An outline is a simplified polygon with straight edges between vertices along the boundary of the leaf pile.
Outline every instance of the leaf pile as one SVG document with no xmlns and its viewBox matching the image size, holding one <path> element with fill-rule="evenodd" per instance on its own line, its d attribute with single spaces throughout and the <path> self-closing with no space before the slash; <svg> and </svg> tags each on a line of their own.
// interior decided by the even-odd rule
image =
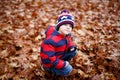
<svg viewBox="0 0 120 80">
<path fill-rule="evenodd" d="M 70 62 L 74 68 L 78 70 L 78 73 L 75 75 L 67 77 L 54 77 L 60 80 L 97 80 L 95 79 L 102 80 L 119 80 L 120 78 L 120 43 L 120 1 L 118 0 L 74 0 L 21 0 L 0 0 L 0 80 L 6 80 L 10 79 L 11 80 L 47 80 L 44 71 L 42 71 L 40 67 L 41 65 L 39 54 L 40 48 L 41 43 L 45 37 L 44 33 L 46 29 L 49 25 L 55 26 L 58 15 L 62 9 L 69 9 L 72 13 L 75 19 L 75 27 L 73 35 L 73 39 L 77 46 L 78 50 L 77 54 L 74 59 L 73 58 Z"/>
</svg>

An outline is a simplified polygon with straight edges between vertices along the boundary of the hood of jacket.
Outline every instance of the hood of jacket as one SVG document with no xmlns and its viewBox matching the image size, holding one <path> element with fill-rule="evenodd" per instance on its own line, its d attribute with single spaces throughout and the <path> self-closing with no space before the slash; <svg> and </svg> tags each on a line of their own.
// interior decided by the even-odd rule
<svg viewBox="0 0 120 80">
<path fill-rule="evenodd" d="M 59 33 L 55 28 L 54 26 L 49 26 L 45 32 L 46 38 L 50 37 L 52 35 L 53 36 L 58 35 L 62 37 L 65 37 L 65 36 Z M 67 34 L 69 35 L 66 35 L 66 37 L 69 37 L 71 36 L 71 34 Z"/>
<path fill-rule="evenodd" d="M 62 35 L 53 27 L 55 26 L 49 26 L 45 32 L 46 38 L 50 37 L 51 35 L 55 36 L 56 35 Z"/>
</svg>

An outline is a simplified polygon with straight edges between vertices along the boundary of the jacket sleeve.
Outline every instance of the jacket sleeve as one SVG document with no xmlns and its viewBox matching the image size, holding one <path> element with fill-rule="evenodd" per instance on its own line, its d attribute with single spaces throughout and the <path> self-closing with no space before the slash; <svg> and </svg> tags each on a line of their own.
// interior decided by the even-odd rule
<svg viewBox="0 0 120 80">
<path fill-rule="evenodd" d="M 41 46 L 41 51 L 42 49 L 41 53 L 42 52 L 40 55 L 42 59 L 43 65 L 46 67 L 53 67 L 59 69 L 63 68 L 66 64 L 66 62 L 62 60 L 57 58 L 55 55 L 55 46 L 52 45 L 50 40 L 48 40 L 44 41 L 44 42 Z M 46 56 L 45 57 L 45 55 L 46 55 Z"/>
<path fill-rule="evenodd" d="M 77 51 L 75 50 L 77 49 L 76 46 L 72 41 L 70 36 L 67 37 L 68 47 L 68 52 L 71 51 L 69 52 L 73 51 Z"/>
</svg>

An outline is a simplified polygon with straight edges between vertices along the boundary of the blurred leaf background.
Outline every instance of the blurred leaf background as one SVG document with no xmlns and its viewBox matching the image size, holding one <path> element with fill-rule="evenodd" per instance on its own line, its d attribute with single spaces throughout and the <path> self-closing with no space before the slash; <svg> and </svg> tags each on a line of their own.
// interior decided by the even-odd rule
<svg viewBox="0 0 120 80">
<path fill-rule="evenodd" d="M 46 29 L 49 25 L 55 26 L 59 14 L 61 10 L 65 9 L 69 9 L 75 19 L 75 24 L 74 33 L 73 37 L 72 37 L 78 48 L 78 52 L 76 57 L 70 61 L 74 68 L 78 70 L 78 73 L 75 75 L 67 77 L 54 77 L 58 80 L 113 80 L 119 80 L 120 78 L 120 43 L 120 0 L 0 0 L 0 80 L 48 80 L 47 77 L 49 76 L 45 76 L 45 72 L 41 70 L 40 65 L 41 67 L 40 56 L 39 58 L 40 47 L 41 43 L 45 37 L 44 33 Z M 53 77 L 55 76 L 51 76 L 51 80 Z"/>
</svg>

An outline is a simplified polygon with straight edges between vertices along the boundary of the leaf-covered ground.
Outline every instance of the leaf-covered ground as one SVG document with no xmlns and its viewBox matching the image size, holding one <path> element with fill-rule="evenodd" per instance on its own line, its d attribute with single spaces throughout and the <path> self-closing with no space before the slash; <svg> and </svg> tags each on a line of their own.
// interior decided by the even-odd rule
<svg viewBox="0 0 120 80">
<path fill-rule="evenodd" d="M 48 80 L 48 78 L 46 77 L 49 77 L 49 79 L 53 79 L 54 78 L 58 80 L 120 80 L 120 0 L 0 0 L 0 80 Z M 40 48 L 41 43 L 45 37 L 44 33 L 47 27 L 47 26 L 52 25 L 54 26 L 56 22 L 58 15 L 62 9 L 69 9 L 72 13 L 74 15 L 75 21 L 75 27 L 74 32 L 73 39 L 76 44 L 78 48 L 78 52 L 76 57 L 70 61 L 74 68 L 78 70 L 78 73 L 72 76 L 65 77 L 55 76 L 50 76 L 46 76 L 44 71 L 42 71 L 40 67 L 41 65 L 39 54 Z"/>
</svg>

